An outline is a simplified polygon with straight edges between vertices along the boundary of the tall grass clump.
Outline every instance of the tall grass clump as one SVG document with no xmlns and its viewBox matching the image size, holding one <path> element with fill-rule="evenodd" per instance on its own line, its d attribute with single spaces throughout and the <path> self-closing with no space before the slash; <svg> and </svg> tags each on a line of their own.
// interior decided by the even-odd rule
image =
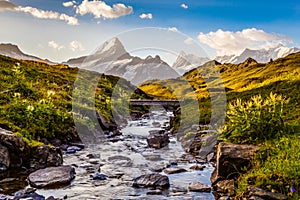
<svg viewBox="0 0 300 200">
<path fill-rule="evenodd" d="M 249 183 L 261 188 L 265 189 L 270 191 L 283 193 L 289 197 L 289 199 L 293 199 L 298 200 L 300 196 L 299 189 L 300 191 L 300 151 L 297 150 L 300 149 L 300 134 L 298 133 L 293 135 L 288 136 L 284 136 L 277 140 L 271 141 L 267 141 L 262 148 L 261 148 L 256 156 L 253 168 L 250 172 L 241 178 L 238 184 L 239 191 L 241 192 L 245 191 L 246 188 Z"/>
<path fill-rule="evenodd" d="M 285 121 L 283 108 L 285 104 L 289 103 L 289 99 L 287 99 L 281 95 L 275 94 L 271 92 L 269 96 L 265 99 L 260 95 L 253 96 L 250 100 L 244 102 L 240 99 L 235 100 L 229 103 L 227 113 L 227 121 L 225 125 L 221 135 L 221 139 L 225 141 L 229 141 L 238 144 L 259 144 L 264 142 L 264 141 L 281 137 L 284 133 L 288 132 L 288 127 Z"/>
</svg>

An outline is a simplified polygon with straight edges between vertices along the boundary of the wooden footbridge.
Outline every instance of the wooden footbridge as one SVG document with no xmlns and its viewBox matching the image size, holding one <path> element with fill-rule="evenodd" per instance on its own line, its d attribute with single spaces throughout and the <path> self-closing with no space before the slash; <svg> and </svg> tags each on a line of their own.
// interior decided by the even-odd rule
<svg viewBox="0 0 300 200">
<path fill-rule="evenodd" d="M 135 99 L 131 99 L 130 102 L 131 105 L 134 106 L 160 106 L 158 105 L 163 106 L 180 106 L 180 101 L 176 100 L 145 100 Z"/>
</svg>

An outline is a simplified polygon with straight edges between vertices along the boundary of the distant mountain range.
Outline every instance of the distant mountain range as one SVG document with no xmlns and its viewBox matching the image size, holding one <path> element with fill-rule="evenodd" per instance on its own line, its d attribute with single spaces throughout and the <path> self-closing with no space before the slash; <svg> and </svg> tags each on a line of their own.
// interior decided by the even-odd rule
<svg viewBox="0 0 300 200">
<path fill-rule="evenodd" d="M 148 80 L 157 79 L 165 79 L 176 78 L 191 70 L 208 62 L 212 59 L 191 54 L 186 54 L 185 52 L 181 51 L 174 63 L 173 62 L 172 67 L 157 55 L 155 57 L 149 56 L 144 59 L 139 57 L 130 55 L 118 38 L 113 38 L 102 45 L 96 52 L 91 55 L 71 59 L 63 63 L 70 66 L 82 68 L 102 73 L 119 76 L 128 80 L 134 84 L 138 84 Z M 213 59 L 220 63 L 228 63 L 237 64 L 242 63 L 250 57 L 260 63 L 266 63 L 271 60 L 275 60 L 300 51 L 300 48 L 291 48 L 281 45 L 274 48 L 257 50 L 246 49 L 239 55 L 229 55 L 219 56 Z M 18 59 L 39 61 L 48 63 L 49 64 L 55 64 L 48 60 L 44 60 L 34 56 L 23 53 L 16 45 L 10 44 L 0 44 L 0 54 L 3 55 Z"/>
<path fill-rule="evenodd" d="M 191 54 L 186 54 L 185 52 L 181 51 L 176 60 L 173 64 L 172 67 L 178 71 L 179 71 L 179 73 L 183 74 L 188 71 L 202 65 L 207 62 L 211 60 L 210 58 L 206 57 L 199 57 L 195 55 Z"/>
<path fill-rule="evenodd" d="M 105 42 L 94 54 L 87 56 L 72 59 L 68 60 L 65 64 L 103 73 L 107 74 L 114 75 L 124 78 L 130 81 L 134 84 L 138 84 L 145 81 L 155 79 L 162 79 L 175 78 L 181 75 L 178 73 L 158 56 L 153 57 L 149 56 L 144 59 L 135 56 L 131 56 L 125 49 L 123 45 L 118 38 L 114 38 L 109 41 Z"/>
<path fill-rule="evenodd" d="M 219 56 L 215 58 L 215 60 L 221 63 L 228 63 L 237 64 L 242 63 L 250 57 L 260 63 L 267 63 L 271 60 L 275 60 L 279 58 L 281 58 L 293 53 L 299 52 L 300 50 L 299 48 L 290 48 L 282 45 L 276 46 L 278 47 L 267 49 L 269 50 L 264 49 L 258 50 L 245 49 L 240 55 L 231 55 Z"/>
<path fill-rule="evenodd" d="M 13 44 L 8 43 L 6 44 L 0 44 L 0 54 L 6 56 L 11 57 L 17 59 L 26 60 L 30 60 L 42 62 L 45 62 L 49 64 L 53 64 L 53 62 L 39 58 L 38 57 L 26 54 L 21 51 L 18 46 Z"/>
</svg>

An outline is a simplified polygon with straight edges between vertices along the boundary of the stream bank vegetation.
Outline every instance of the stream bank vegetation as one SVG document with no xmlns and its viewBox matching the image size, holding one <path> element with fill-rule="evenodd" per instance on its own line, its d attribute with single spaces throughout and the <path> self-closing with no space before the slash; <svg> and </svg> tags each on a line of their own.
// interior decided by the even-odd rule
<svg viewBox="0 0 300 200">
<path fill-rule="evenodd" d="M 272 192 L 279 192 L 285 194 L 291 199 L 299 199 L 300 181 L 300 107 L 300 53 L 295 53 L 268 63 L 261 64 L 250 58 L 244 62 L 239 64 L 221 64 L 214 61 L 206 64 L 218 68 L 221 73 L 222 81 L 225 88 L 227 100 L 227 105 L 226 120 L 224 128 L 220 132 L 219 141 L 225 141 L 240 144 L 254 144 L 261 147 L 255 158 L 252 165 L 253 167 L 244 174 L 241 174 L 238 180 L 236 190 L 236 198 L 242 197 L 248 186 L 253 185 Z M 178 79 L 149 81 L 140 85 L 141 89 L 156 98 L 165 99 L 188 98 L 193 95 L 197 96 L 199 104 L 200 116 L 188 116 L 191 118 L 199 118 L 200 124 L 205 124 L 209 123 L 211 115 L 210 104 L 210 94 L 219 90 L 208 90 L 207 85 L 221 86 L 220 80 L 204 78 L 203 74 L 210 76 L 208 72 L 202 72 L 208 68 L 205 65 L 188 72 Z M 181 84 L 185 81 L 189 82 L 194 91 L 194 94 L 187 92 L 186 84 Z M 180 120 L 175 118 L 173 126 L 179 127 Z M 192 134 L 188 129 L 186 134 Z M 206 84 L 205 80 L 212 81 Z M 161 88 L 166 92 L 161 92 Z"/>
</svg>

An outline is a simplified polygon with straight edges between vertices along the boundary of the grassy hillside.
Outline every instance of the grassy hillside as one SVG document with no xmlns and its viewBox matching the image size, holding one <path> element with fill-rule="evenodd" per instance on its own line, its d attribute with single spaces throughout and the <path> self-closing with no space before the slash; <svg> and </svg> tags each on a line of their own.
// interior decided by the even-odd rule
<svg viewBox="0 0 300 200">
<path fill-rule="evenodd" d="M 73 89 L 76 87 L 86 87 L 86 94 L 82 96 L 77 106 L 86 112 L 79 112 L 83 124 L 89 118 L 83 114 L 96 109 L 105 120 L 109 122 L 112 117 L 112 109 L 117 110 L 121 107 L 123 102 L 117 102 L 115 107 L 112 108 L 110 102 L 116 83 L 119 82 L 122 87 L 116 87 L 121 90 L 122 95 L 133 95 L 128 92 L 136 89 L 128 82 L 115 76 L 100 75 L 99 73 L 81 70 L 79 74 L 77 68 L 73 68 L 63 65 L 50 65 L 43 63 L 31 61 L 24 61 L 13 59 L 8 57 L 0 56 L 0 127 L 17 132 L 29 140 L 39 140 L 42 138 L 52 139 L 57 138 L 65 140 L 77 138 L 76 130 L 74 125 L 72 109 L 72 101 Z M 96 81 L 95 103 L 95 108 L 89 95 L 94 93 L 88 94 L 90 88 L 95 90 L 92 86 Z M 140 90 L 136 90 L 135 98 L 139 98 L 143 94 Z M 81 86 L 73 84 L 77 78 L 81 80 Z"/>
<path fill-rule="evenodd" d="M 177 79 L 148 81 L 140 85 L 140 88 L 146 93 L 158 99 L 182 99 L 191 98 L 196 95 L 199 100 L 199 105 L 208 105 L 210 94 L 206 85 L 210 84 L 210 88 L 215 89 L 210 91 L 211 93 L 218 92 L 218 88 L 224 84 L 225 89 L 228 102 L 236 98 L 247 99 L 254 95 L 261 94 L 264 96 L 268 96 L 270 92 L 281 94 L 291 99 L 287 109 L 289 113 L 287 116 L 288 120 L 295 122 L 300 122 L 300 108 L 299 104 L 300 94 L 298 91 L 300 91 L 300 53 L 296 53 L 266 64 L 261 64 L 250 58 L 243 63 L 239 64 L 221 64 L 214 61 L 208 63 L 185 74 L 181 77 Z M 209 69 L 214 67 L 220 71 L 221 79 L 214 78 L 213 71 L 209 71 Z"/>
<path fill-rule="evenodd" d="M 142 90 L 156 98 L 162 99 L 191 98 L 195 94 L 198 99 L 201 113 L 200 114 L 200 122 L 205 123 L 209 121 L 210 117 L 210 95 L 218 91 L 223 81 L 226 94 L 228 106 L 226 121 L 226 129 L 221 131 L 221 140 L 237 143 L 253 143 L 262 147 L 253 163 L 253 169 L 241 176 L 238 182 L 237 195 L 241 196 L 249 184 L 255 185 L 270 191 L 283 193 L 289 196 L 290 199 L 298 199 L 300 187 L 300 167 L 299 163 L 300 155 L 299 151 L 300 143 L 300 53 L 296 53 L 265 64 L 261 64 L 250 58 L 243 63 L 239 64 L 222 64 L 212 61 L 203 66 L 186 73 L 180 78 L 171 80 L 157 81 L 149 81 L 140 85 Z M 209 67 L 216 67 L 220 72 L 222 79 L 216 79 L 215 72 L 211 71 Z M 190 119 L 199 117 L 199 116 L 189 114 Z M 212 88 L 211 93 L 208 92 L 208 85 Z M 194 89 L 192 92 L 186 89 L 190 87 Z M 177 127 L 180 120 L 175 120 Z M 160 92 L 162 87 L 165 92 Z"/>
</svg>

